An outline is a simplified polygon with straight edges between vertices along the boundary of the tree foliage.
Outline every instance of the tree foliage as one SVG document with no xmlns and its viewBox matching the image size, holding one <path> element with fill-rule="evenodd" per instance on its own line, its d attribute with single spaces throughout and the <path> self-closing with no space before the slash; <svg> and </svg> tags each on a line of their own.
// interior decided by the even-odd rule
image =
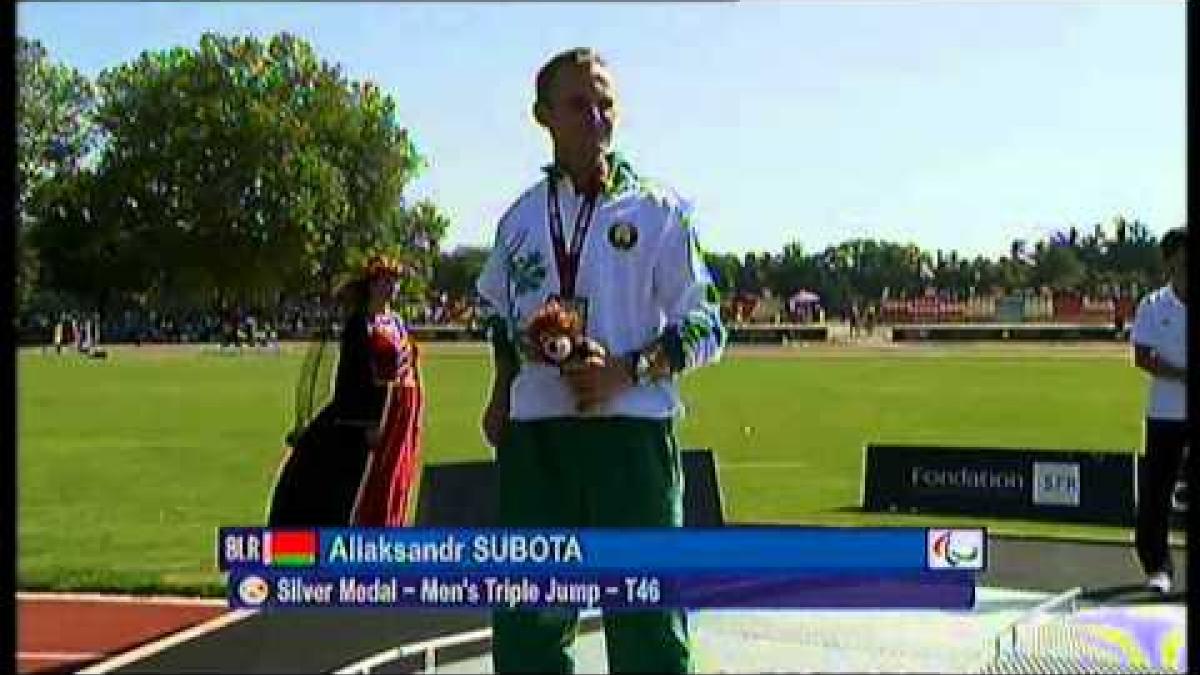
<svg viewBox="0 0 1200 675">
<path fill-rule="evenodd" d="M 65 292 L 100 309 L 113 297 L 137 297 L 159 305 L 211 306 L 228 302 L 262 305 L 279 296 L 321 293 L 373 252 L 389 252 L 410 266 L 402 290 L 412 300 L 434 291 L 470 298 L 486 249 L 440 250 L 451 221 L 432 201 L 407 205 L 401 195 L 425 163 L 398 119 L 396 101 L 371 82 L 350 80 L 338 65 L 320 58 L 308 43 L 284 33 L 264 39 L 203 34 L 196 46 L 149 52 L 101 73 L 94 84 L 70 67 L 53 62 L 39 43 L 18 38 L 18 292 L 26 300 L 35 288 Z M 722 294 L 764 293 L 786 297 L 802 289 L 816 291 L 830 308 L 882 297 L 914 296 L 934 289 L 958 295 L 1039 287 L 1095 293 L 1112 286 L 1148 288 L 1162 279 L 1156 239 L 1144 222 L 1119 218 L 1087 228 L 1072 226 L 1038 241 L 1016 240 L 1002 256 L 965 258 L 954 251 L 927 251 L 912 243 L 860 238 L 808 252 L 798 240 L 775 252 L 704 254 Z"/>
<path fill-rule="evenodd" d="M 120 236 L 102 237 L 114 255 L 149 267 L 144 291 L 153 297 L 205 304 L 222 301 L 257 303 L 281 293 L 327 290 L 333 276 L 363 249 L 404 243 L 406 231 L 415 221 L 402 214 L 399 196 L 424 163 L 397 118 L 395 101 L 372 83 L 349 80 L 338 66 L 319 59 L 309 43 L 283 33 L 265 40 L 204 34 L 196 47 L 142 53 L 137 59 L 101 73 L 95 86 L 98 100 L 95 116 L 102 140 L 88 190 L 91 219 L 75 221 Z M 53 233 L 73 235 L 61 221 L 49 221 L 44 241 Z M 76 194 L 66 186 L 57 195 Z"/>
<path fill-rule="evenodd" d="M 460 247 L 454 250 L 439 256 L 435 264 L 432 285 L 434 289 L 445 291 L 461 298 L 471 298 L 476 281 L 482 270 L 489 252 L 487 248 L 479 247 Z"/>
<path fill-rule="evenodd" d="M 18 253 L 17 284 L 18 300 L 23 303 L 29 299 L 37 283 L 41 264 L 37 246 L 31 239 L 35 218 L 34 212 L 40 208 L 35 199 L 45 184 L 59 177 L 68 180 L 79 168 L 95 143 L 95 131 L 92 122 L 95 101 L 93 88 L 88 79 L 71 67 L 53 62 L 40 42 L 17 37 L 16 67 L 18 98 L 16 102 L 17 128 L 16 146 L 17 180 L 17 224 L 16 240 Z"/>
<path fill-rule="evenodd" d="M 925 250 L 915 244 L 869 239 L 853 239 L 809 253 L 799 242 L 786 243 L 781 252 L 705 253 L 705 261 L 719 290 L 726 296 L 769 293 L 783 299 L 801 290 L 818 292 L 827 308 L 843 308 L 884 298 L 917 297 L 931 290 L 961 297 L 1047 288 L 1054 291 L 1075 291 L 1104 296 L 1118 286 L 1127 292 L 1151 287 L 1161 281 L 1162 267 L 1155 238 L 1144 224 L 1118 217 L 1108 226 L 1096 224 L 1087 235 L 1078 229 L 1053 233 L 1031 244 L 1021 239 L 1013 242 L 1007 254 L 992 259 L 979 255 L 969 259 L 955 251 Z M 456 297 L 471 297 L 477 270 L 486 255 L 486 249 L 462 249 L 440 256 L 433 278 L 433 287 Z"/>
</svg>

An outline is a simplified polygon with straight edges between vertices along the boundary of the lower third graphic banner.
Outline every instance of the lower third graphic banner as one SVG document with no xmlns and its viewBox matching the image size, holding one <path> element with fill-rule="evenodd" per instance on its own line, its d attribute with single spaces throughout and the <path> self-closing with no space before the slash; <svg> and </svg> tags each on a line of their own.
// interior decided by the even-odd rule
<svg viewBox="0 0 1200 675">
<path fill-rule="evenodd" d="M 217 552 L 221 567 L 229 573 L 230 603 L 237 607 L 291 608 L 298 607 L 530 608 L 555 607 L 634 609 L 678 607 L 779 608 L 860 607 L 919 608 L 970 608 L 974 602 L 974 575 L 986 568 L 986 533 L 981 529 L 898 528 L 810 528 L 764 527 L 629 529 L 378 529 L 266 530 L 259 528 L 221 528 Z"/>
<path fill-rule="evenodd" d="M 237 608 L 459 608 L 525 609 L 544 608 L 662 609 L 667 608 L 917 608 L 968 609 L 974 606 L 975 584 L 970 574 L 922 574 L 867 577 L 821 577 L 806 575 L 662 575 L 637 573 L 592 575 L 423 575 L 347 575 L 312 573 L 245 572 L 230 575 L 230 606 Z"/>
</svg>

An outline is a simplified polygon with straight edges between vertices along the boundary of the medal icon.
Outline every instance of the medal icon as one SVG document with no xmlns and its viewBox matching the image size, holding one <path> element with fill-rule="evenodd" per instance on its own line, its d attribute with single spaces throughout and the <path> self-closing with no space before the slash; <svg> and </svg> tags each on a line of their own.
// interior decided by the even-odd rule
<svg viewBox="0 0 1200 675">
<path fill-rule="evenodd" d="M 608 232 L 608 238 L 611 245 L 616 249 L 627 251 L 631 249 L 636 245 L 638 238 L 638 230 L 631 222 L 617 222 L 612 225 Z"/>
</svg>

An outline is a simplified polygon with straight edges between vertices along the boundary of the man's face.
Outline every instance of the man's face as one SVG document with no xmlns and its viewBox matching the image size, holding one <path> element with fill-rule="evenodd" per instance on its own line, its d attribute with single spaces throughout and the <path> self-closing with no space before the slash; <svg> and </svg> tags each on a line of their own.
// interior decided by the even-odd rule
<svg viewBox="0 0 1200 675">
<path fill-rule="evenodd" d="M 547 97 L 542 103 L 539 119 L 551 134 L 558 155 L 573 161 L 586 162 L 594 161 L 608 151 L 617 121 L 616 95 L 611 75 L 604 67 L 594 64 L 567 65 L 557 72 L 551 83 Z"/>
</svg>

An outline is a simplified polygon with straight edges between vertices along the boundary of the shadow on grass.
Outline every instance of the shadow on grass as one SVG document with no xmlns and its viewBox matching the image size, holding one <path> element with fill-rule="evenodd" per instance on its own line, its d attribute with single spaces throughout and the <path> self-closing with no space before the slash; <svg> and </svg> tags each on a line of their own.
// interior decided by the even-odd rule
<svg viewBox="0 0 1200 675">
<path fill-rule="evenodd" d="M 1184 602 L 1186 598 L 1186 591 L 1180 590 L 1164 594 L 1147 588 L 1142 584 L 1122 584 L 1085 590 L 1079 597 L 1082 602 L 1102 606 L 1144 604 L 1164 604 Z"/>
</svg>

